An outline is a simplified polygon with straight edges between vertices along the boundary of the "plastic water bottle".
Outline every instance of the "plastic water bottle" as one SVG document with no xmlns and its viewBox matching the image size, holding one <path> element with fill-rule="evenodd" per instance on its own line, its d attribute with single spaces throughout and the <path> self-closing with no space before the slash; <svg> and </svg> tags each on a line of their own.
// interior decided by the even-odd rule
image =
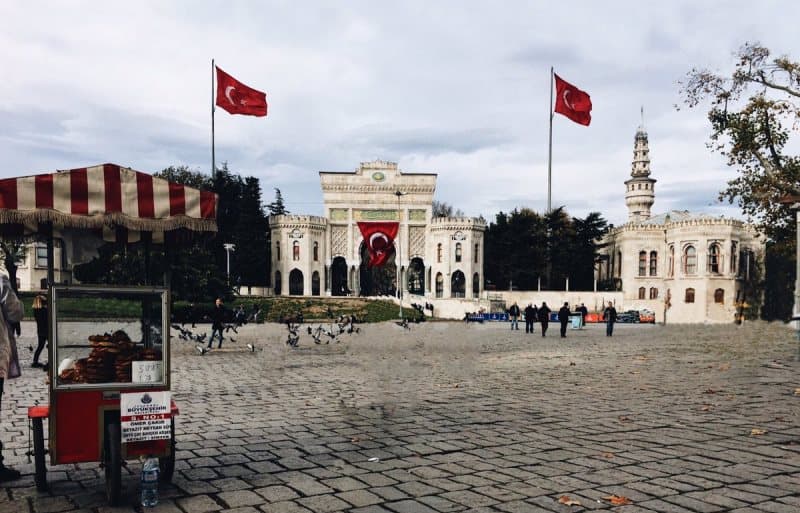
<svg viewBox="0 0 800 513">
<path fill-rule="evenodd" d="M 155 507 L 158 503 L 159 462 L 157 458 L 147 458 L 144 462 L 142 469 L 141 480 L 141 505 L 144 507 Z"/>
</svg>

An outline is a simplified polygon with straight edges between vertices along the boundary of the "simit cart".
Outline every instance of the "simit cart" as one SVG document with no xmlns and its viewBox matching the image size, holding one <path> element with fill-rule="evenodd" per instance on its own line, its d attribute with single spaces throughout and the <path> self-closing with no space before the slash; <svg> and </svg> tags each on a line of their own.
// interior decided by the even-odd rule
<svg viewBox="0 0 800 513">
<path fill-rule="evenodd" d="M 127 460 L 145 456 L 158 456 L 163 481 L 171 481 L 175 463 L 175 417 L 179 410 L 170 397 L 170 319 L 169 266 L 164 274 L 163 287 L 70 286 L 69 264 L 81 262 L 106 240 L 122 244 L 139 243 L 145 247 L 145 275 L 150 279 L 150 254 L 153 247 L 162 248 L 168 263 L 171 249 L 191 237 L 216 232 L 217 195 L 177 184 L 111 163 L 49 174 L 0 180 L 0 236 L 46 244 L 49 309 L 49 404 L 31 406 L 28 411 L 35 467 L 35 482 L 38 490 L 47 490 L 46 455 L 52 465 L 99 461 L 105 473 L 107 498 L 113 506 L 120 501 L 122 470 Z M 62 264 L 56 273 L 56 254 Z"/>
</svg>

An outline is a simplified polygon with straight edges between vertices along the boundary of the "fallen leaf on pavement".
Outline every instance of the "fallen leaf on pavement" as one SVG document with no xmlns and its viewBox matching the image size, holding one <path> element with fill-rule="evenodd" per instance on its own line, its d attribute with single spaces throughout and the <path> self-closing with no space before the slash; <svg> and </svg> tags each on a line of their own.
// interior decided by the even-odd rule
<svg viewBox="0 0 800 513">
<path fill-rule="evenodd" d="M 360 438 L 356 437 L 354 437 L 351 439 L 351 443 L 357 443 L 361 441 Z"/>
<path fill-rule="evenodd" d="M 605 458 L 610 459 L 614 458 L 614 454 L 610 452 L 603 452 L 599 455 Z"/>
<path fill-rule="evenodd" d="M 579 501 L 571 499 L 571 498 L 565 495 L 562 495 L 558 500 L 559 503 L 570 506 L 574 505 L 579 506 L 583 505 L 579 502 Z"/>
<path fill-rule="evenodd" d="M 618 419 L 619 422 L 630 422 L 631 420 L 629 417 L 625 416 L 619 416 Z"/>
<path fill-rule="evenodd" d="M 730 363 L 724 363 L 719 366 L 718 370 L 722 371 L 726 371 L 730 369 L 731 365 Z"/>
<path fill-rule="evenodd" d="M 702 393 L 706 394 L 715 394 L 719 391 L 709 388 L 704 392 Z"/>
<path fill-rule="evenodd" d="M 713 406 L 708 404 L 705 404 L 701 409 L 701 411 L 709 411 L 713 409 Z"/>
<path fill-rule="evenodd" d="M 800 395 L 800 388 L 795 388 L 794 395 Z"/>
<path fill-rule="evenodd" d="M 627 505 L 632 504 L 632 500 L 624 496 L 613 495 L 609 496 L 606 496 L 602 498 L 610 502 L 614 505 Z"/>
<path fill-rule="evenodd" d="M 765 430 L 754 428 L 752 430 L 751 428 L 750 436 L 758 436 L 766 434 L 768 432 Z"/>
</svg>

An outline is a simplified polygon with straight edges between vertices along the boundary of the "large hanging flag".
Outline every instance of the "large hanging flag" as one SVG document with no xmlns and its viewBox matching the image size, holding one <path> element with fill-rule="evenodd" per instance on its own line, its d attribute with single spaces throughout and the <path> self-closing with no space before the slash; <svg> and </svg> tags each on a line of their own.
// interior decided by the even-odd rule
<svg viewBox="0 0 800 513">
<path fill-rule="evenodd" d="M 358 222 L 358 225 L 370 255 L 370 259 L 368 263 L 368 267 L 376 267 L 384 264 L 392 253 L 393 249 L 393 241 L 397 234 L 399 226 L 399 222 Z"/>
<path fill-rule="evenodd" d="M 217 84 L 216 105 L 222 108 L 232 114 L 241 114 L 262 117 L 267 115 L 267 107 L 266 94 L 250 87 L 240 82 L 226 73 L 218 67 L 216 67 Z"/>
<path fill-rule="evenodd" d="M 554 73 L 556 89 L 555 112 L 562 114 L 573 121 L 582 125 L 588 126 L 591 121 L 591 113 L 592 105 L 590 97 L 587 93 L 570 84 L 562 79 Z"/>
</svg>

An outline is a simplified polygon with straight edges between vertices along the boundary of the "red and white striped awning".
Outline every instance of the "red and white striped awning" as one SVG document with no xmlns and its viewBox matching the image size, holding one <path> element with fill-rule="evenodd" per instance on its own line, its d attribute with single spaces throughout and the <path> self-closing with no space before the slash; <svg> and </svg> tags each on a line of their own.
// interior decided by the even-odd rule
<svg viewBox="0 0 800 513">
<path fill-rule="evenodd" d="M 148 174 L 113 164 L 104 164 L 96 166 L 16 178 L 0 179 L 0 224 L 15 224 L 32 228 L 43 222 L 52 222 L 55 227 L 62 227 L 112 230 L 121 227 L 132 231 L 161 233 L 178 229 L 211 232 L 216 231 L 217 195 L 155 177 Z"/>
</svg>

